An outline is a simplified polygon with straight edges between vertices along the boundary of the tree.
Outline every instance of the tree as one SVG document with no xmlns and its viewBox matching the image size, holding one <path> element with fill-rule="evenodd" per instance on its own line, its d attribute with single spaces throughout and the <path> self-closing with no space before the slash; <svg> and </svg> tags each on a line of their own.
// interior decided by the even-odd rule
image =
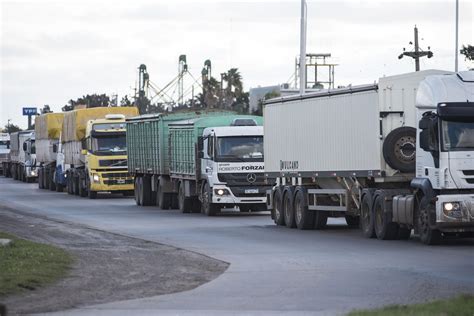
<svg viewBox="0 0 474 316">
<path fill-rule="evenodd" d="M 262 116 L 263 114 L 263 107 L 264 101 L 270 99 L 278 97 L 281 95 L 279 91 L 275 90 L 274 90 L 265 94 L 263 98 L 259 100 L 258 105 L 258 109 L 252 111 L 252 114 Z"/>
<path fill-rule="evenodd" d="M 235 103 L 236 99 L 242 94 L 243 90 L 242 77 L 240 73 L 237 68 L 230 68 L 227 72 L 223 74 L 223 80 L 226 81 L 226 86 L 223 97 L 222 103 L 224 108 L 232 108 Z"/>
<path fill-rule="evenodd" d="M 75 106 L 82 105 L 86 107 L 86 108 L 101 107 L 107 107 L 111 105 L 110 98 L 105 94 L 95 94 L 89 95 L 89 94 L 74 100 L 69 100 L 68 104 L 63 107 L 62 110 L 64 111 L 68 111 L 73 110 Z"/>
<path fill-rule="evenodd" d="M 9 124 L 5 125 L 5 126 L 2 131 L 6 133 L 12 133 L 20 131 L 22 131 L 22 130 L 19 126 L 12 124 Z"/>
<path fill-rule="evenodd" d="M 465 56 L 465 60 L 474 61 L 474 46 L 470 45 L 464 46 L 463 44 L 463 48 L 460 51 L 461 54 Z"/>
<path fill-rule="evenodd" d="M 132 102 L 129 100 L 127 95 L 126 95 L 121 99 L 120 104 L 120 106 L 124 106 L 127 107 L 132 106 Z"/>
</svg>

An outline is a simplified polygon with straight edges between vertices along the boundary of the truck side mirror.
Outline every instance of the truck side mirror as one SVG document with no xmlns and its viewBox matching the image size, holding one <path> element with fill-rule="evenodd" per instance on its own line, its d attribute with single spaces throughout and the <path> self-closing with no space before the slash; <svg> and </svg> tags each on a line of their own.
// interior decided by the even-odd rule
<svg viewBox="0 0 474 316">
<path fill-rule="evenodd" d="M 87 140 L 85 139 L 83 139 L 81 143 L 81 148 L 83 149 L 87 149 Z"/>
<path fill-rule="evenodd" d="M 432 146 L 430 146 L 430 131 L 427 129 L 425 129 L 421 131 L 419 136 L 420 148 L 421 148 L 426 151 L 430 151 L 432 150 Z"/>
<path fill-rule="evenodd" d="M 26 153 L 27 149 L 27 145 L 25 141 L 23 144 L 23 151 L 25 151 Z"/>
<path fill-rule="evenodd" d="M 203 157 L 204 159 L 204 152 L 202 151 L 198 151 L 198 158 L 202 159 Z"/>
<path fill-rule="evenodd" d="M 53 144 L 53 152 L 56 153 L 57 153 L 58 147 L 58 145 L 57 144 Z"/>
</svg>

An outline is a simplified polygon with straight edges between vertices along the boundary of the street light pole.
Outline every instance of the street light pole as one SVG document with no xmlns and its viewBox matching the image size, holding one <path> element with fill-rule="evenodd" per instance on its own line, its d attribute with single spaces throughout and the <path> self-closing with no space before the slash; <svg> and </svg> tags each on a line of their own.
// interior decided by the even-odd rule
<svg viewBox="0 0 474 316">
<path fill-rule="evenodd" d="M 10 124 L 11 119 L 8 119 L 7 122 L 7 133 L 10 134 L 10 129 L 11 131 Z"/>
</svg>

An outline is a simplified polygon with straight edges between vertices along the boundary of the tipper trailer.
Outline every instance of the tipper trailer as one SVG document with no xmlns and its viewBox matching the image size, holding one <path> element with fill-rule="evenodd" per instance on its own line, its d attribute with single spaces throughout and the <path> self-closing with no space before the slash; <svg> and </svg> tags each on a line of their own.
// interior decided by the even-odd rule
<svg viewBox="0 0 474 316">
<path fill-rule="evenodd" d="M 56 176 L 56 167 L 58 150 L 60 149 L 60 139 L 65 112 L 60 112 L 58 113 L 46 113 L 36 117 L 35 122 L 36 148 L 36 155 L 38 167 L 38 187 L 41 189 L 47 189 L 54 191 L 63 192 L 63 185 L 55 180 Z"/>
<path fill-rule="evenodd" d="M 138 205 L 151 205 L 158 204 L 160 208 L 178 208 L 184 212 L 202 212 L 210 216 L 215 215 L 224 207 L 239 206 L 241 211 L 261 211 L 266 209 L 265 205 L 266 201 L 265 192 L 271 186 L 265 186 L 263 179 L 263 137 L 262 118 L 257 116 L 241 115 L 226 111 L 212 111 L 192 112 L 188 111 L 150 116 L 143 116 L 127 120 L 127 143 L 129 147 L 129 172 L 135 175 L 135 197 Z"/>
<path fill-rule="evenodd" d="M 378 84 L 345 88 L 270 100 L 265 103 L 265 171 L 267 179 L 276 181 L 276 185 L 267 192 L 267 205 L 276 224 L 303 229 L 324 228 L 328 217 L 345 217 L 349 226 L 360 226 L 365 237 L 383 239 L 408 239 L 413 228 L 424 244 L 436 244 L 443 235 L 472 235 L 474 227 L 474 72 L 449 73 L 443 71 L 427 70 L 398 76 L 380 78 Z"/>
<path fill-rule="evenodd" d="M 12 133 L 10 140 L 11 149 L 10 154 L 10 161 L 9 165 L 12 177 L 16 180 L 19 180 L 25 182 L 31 182 L 35 181 L 37 177 L 36 162 L 35 135 L 34 130 L 30 130 L 26 131 L 23 131 Z"/>
<path fill-rule="evenodd" d="M 65 187 L 68 193 L 95 199 L 98 192 L 107 192 L 129 194 L 133 193 L 133 180 L 127 171 L 127 149 L 125 135 L 125 118 L 138 115 L 138 109 L 134 107 L 97 107 L 93 108 L 79 109 L 65 113 L 62 127 L 61 146 L 57 157 L 55 182 Z"/>
</svg>

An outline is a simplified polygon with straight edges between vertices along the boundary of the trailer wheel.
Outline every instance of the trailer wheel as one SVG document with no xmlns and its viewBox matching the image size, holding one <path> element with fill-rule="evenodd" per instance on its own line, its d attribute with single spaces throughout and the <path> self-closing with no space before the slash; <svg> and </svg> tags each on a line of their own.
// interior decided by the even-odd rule
<svg viewBox="0 0 474 316">
<path fill-rule="evenodd" d="M 397 238 L 398 234 L 398 224 L 393 222 L 391 216 L 391 204 L 385 200 L 386 196 L 383 192 L 379 192 L 376 196 L 374 203 L 374 227 L 377 238 L 381 240 L 393 240 Z"/>
<path fill-rule="evenodd" d="M 346 215 L 345 218 L 346 222 L 350 229 L 351 228 L 358 228 L 360 223 L 360 218 L 357 216 Z"/>
<path fill-rule="evenodd" d="M 178 200 L 179 210 L 181 210 L 183 214 L 184 213 L 191 213 L 192 211 L 192 200 L 191 198 L 187 198 L 185 195 L 183 184 L 182 182 L 179 186 L 178 193 Z"/>
<path fill-rule="evenodd" d="M 156 199 L 158 207 L 163 210 L 171 208 L 170 207 L 170 205 L 171 203 L 169 194 L 164 193 L 163 186 L 161 182 L 159 182 L 157 186 L 157 195 Z"/>
<path fill-rule="evenodd" d="M 307 192 L 305 188 L 301 187 L 297 187 L 295 193 L 294 204 L 295 218 L 295 222 L 298 229 L 302 230 L 306 230 L 313 229 L 314 225 L 314 212 L 308 210 Z"/>
<path fill-rule="evenodd" d="M 375 236 L 374 224 L 373 207 L 372 195 L 368 192 L 362 197 L 361 209 L 360 224 L 363 235 L 368 238 L 374 238 Z"/>
<path fill-rule="evenodd" d="M 280 225 L 281 226 L 285 225 L 285 222 L 283 210 L 282 206 L 283 206 L 282 196 L 282 192 L 281 187 L 277 187 L 274 193 L 273 202 L 273 218 L 276 225 Z"/>
<path fill-rule="evenodd" d="M 80 182 L 79 175 L 74 175 L 73 178 L 73 184 L 74 192 L 73 190 L 74 195 L 75 195 L 79 196 L 80 192 Z"/>
<path fill-rule="evenodd" d="M 434 205 L 425 197 L 423 197 L 420 202 L 419 210 L 418 223 L 418 229 L 421 242 L 427 245 L 434 245 L 438 244 L 441 240 L 441 232 L 438 230 L 432 229 L 430 224 L 431 216 L 430 214 L 434 213 Z"/>
<path fill-rule="evenodd" d="M 140 181 L 141 177 L 140 176 L 136 176 L 134 182 L 134 193 L 136 205 L 140 206 L 141 205 L 140 196 Z"/>
<path fill-rule="evenodd" d="M 395 129 L 388 134 L 383 144 L 383 156 L 388 165 L 394 169 L 406 173 L 415 171 L 416 142 L 416 128 L 403 126 Z"/>
<path fill-rule="evenodd" d="M 294 198 L 293 196 L 294 192 L 294 188 L 290 186 L 289 186 L 285 188 L 283 200 L 283 205 L 282 203 L 285 225 L 289 228 L 296 228 L 295 216 L 294 207 Z"/>
<path fill-rule="evenodd" d="M 144 206 L 151 206 L 152 204 L 152 199 L 151 182 L 151 178 L 145 175 L 146 176 L 141 177 L 140 195 L 141 205 Z"/>
<path fill-rule="evenodd" d="M 314 229 L 319 230 L 321 230 L 325 228 L 327 224 L 328 215 L 325 211 L 317 210 L 315 212 Z"/>
<path fill-rule="evenodd" d="M 78 186 L 79 196 L 81 197 L 85 197 L 89 195 L 87 194 L 91 191 L 90 188 L 89 182 L 90 180 L 85 183 L 85 187 L 83 184 L 84 181 L 80 175 L 78 175 Z M 87 177 L 88 179 L 88 176 Z"/>
</svg>

